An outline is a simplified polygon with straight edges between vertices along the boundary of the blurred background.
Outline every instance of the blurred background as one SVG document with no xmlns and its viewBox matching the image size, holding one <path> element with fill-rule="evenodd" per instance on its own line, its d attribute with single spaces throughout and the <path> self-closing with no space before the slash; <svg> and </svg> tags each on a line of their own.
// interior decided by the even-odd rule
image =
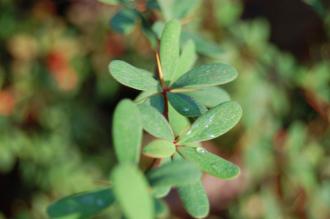
<svg viewBox="0 0 330 219">
<path fill-rule="evenodd" d="M 108 72 L 108 63 L 113 59 L 122 59 L 140 67 L 154 69 L 154 53 L 145 35 L 144 27 L 162 19 L 162 14 L 154 1 L 136 1 L 133 6 L 148 19 L 144 22 L 127 19 L 123 24 L 118 13 L 121 7 L 117 5 L 111 5 L 92 0 L 0 0 L 0 219 L 47 219 L 45 208 L 54 200 L 73 193 L 106 186 L 109 173 L 116 161 L 113 153 L 111 137 L 111 125 L 112 113 L 119 100 L 125 97 L 134 98 L 138 93 L 133 90 L 120 86 L 113 80 Z M 224 88 L 241 104 L 244 112 L 241 122 L 233 130 L 217 139 L 204 145 L 210 150 L 238 164 L 242 169 L 240 177 L 231 181 L 222 181 L 209 176 L 202 178 L 211 203 L 211 219 L 330 219 L 330 1 L 309 0 L 193 0 L 194 10 L 182 20 L 185 29 L 198 34 L 196 46 L 200 54 L 199 64 L 207 62 L 222 62 L 229 63 L 236 67 L 240 74 L 238 79 Z M 185 214 L 175 190 L 166 199 L 170 207 L 168 218 L 190 218 Z M 118 209 L 114 206 L 95 218 L 121 218 Z"/>
</svg>

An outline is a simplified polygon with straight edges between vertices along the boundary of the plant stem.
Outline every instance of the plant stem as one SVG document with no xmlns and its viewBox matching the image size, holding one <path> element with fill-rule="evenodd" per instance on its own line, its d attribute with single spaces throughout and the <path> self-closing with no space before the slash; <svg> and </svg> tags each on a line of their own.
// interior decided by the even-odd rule
<svg viewBox="0 0 330 219">
<path fill-rule="evenodd" d="M 169 121 L 168 112 L 168 100 L 167 93 L 169 90 L 169 89 L 166 85 L 165 81 L 164 80 L 164 76 L 162 70 L 160 61 L 159 54 L 157 51 L 156 53 L 157 71 L 159 80 L 162 88 L 162 94 L 164 101 L 164 109 L 163 114 L 167 121 L 168 119 Z"/>
</svg>

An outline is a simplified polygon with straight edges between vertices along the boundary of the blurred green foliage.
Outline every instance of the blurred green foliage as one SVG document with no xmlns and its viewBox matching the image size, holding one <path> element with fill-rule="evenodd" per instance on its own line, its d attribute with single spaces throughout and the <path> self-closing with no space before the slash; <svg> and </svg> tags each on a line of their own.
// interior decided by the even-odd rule
<svg viewBox="0 0 330 219">
<path fill-rule="evenodd" d="M 220 61 L 234 65 L 240 74 L 236 82 L 228 86 L 233 99 L 241 103 L 244 115 L 239 127 L 232 133 L 214 142 L 214 147 L 228 156 L 238 160 L 243 173 L 229 198 L 212 204 L 213 196 L 222 196 L 224 189 L 209 193 L 213 209 L 210 218 L 298 218 L 325 219 L 330 218 L 330 106 L 330 51 L 329 47 L 330 31 L 330 11 L 322 5 L 322 1 L 310 1 L 323 21 L 326 32 L 326 41 L 315 48 L 310 47 L 310 56 L 308 60 L 299 60 L 289 53 L 280 50 L 270 42 L 270 27 L 265 19 L 242 20 L 243 6 L 239 0 L 209 0 L 200 7 L 198 0 L 192 11 L 188 11 L 182 6 L 169 6 L 178 9 L 175 13 L 165 12 L 163 18 L 155 1 L 133 5 L 131 1 L 123 1 L 128 12 L 122 12 L 117 7 L 89 1 L 33 1 L 29 2 L 2 0 L 0 4 L 0 197 L 0 218 L 47 218 L 45 208 L 55 199 L 76 192 L 103 187 L 115 160 L 111 146 L 110 125 L 113 108 L 120 97 L 135 96 L 118 85 L 108 73 L 107 65 L 111 59 L 118 57 L 151 70 L 150 62 L 154 54 L 145 36 L 155 45 L 155 34 L 145 27 L 152 25 L 156 33 L 162 29 L 162 21 L 174 17 L 182 19 L 186 36 L 183 40 L 192 39 L 202 58 L 199 62 Z M 114 206 L 96 218 L 120 218 L 121 214 Z M 117 3 L 118 1 L 103 0 L 103 2 Z M 167 1 L 173 4 L 179 1 Z"/>
</svg>

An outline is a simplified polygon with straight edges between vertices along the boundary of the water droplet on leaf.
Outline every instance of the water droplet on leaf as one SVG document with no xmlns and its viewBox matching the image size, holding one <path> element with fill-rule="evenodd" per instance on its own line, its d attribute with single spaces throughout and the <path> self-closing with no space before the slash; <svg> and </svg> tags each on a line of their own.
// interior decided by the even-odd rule
<svg viewBox="0 0 330 219">
<path fill-rule="evenodd" d="M 207 151 L 207 150 L 201 147 L 197 147 L 196 150 L 198 153 L 206 153 Z"/>
</svg>

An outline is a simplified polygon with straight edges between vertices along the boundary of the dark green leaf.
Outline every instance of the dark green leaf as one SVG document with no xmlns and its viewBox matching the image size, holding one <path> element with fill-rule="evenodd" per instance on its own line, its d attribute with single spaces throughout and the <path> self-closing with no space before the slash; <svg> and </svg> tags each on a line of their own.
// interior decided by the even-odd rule
<svg viewBox="0 0 330 219">
<path fill-rule="evenodd" d="M 119 10 L 112 18 L 110 22 L 110 25 L 112 29 L 116 32 L 124 34 L 128 34 L 129 33 L 133 30 L 138 17 L 138 15 L 136 11 L 131 9 L 121 9 L 123 10 Z"/>
<path fill-rule="evenodd" d="M 205 113 L 195 121 L 189 131 L 182 136 L 179 141 L 180 144 L 188 143 L 193 142 L 197 142 L 209 140 L 217 137 L 225 133 L 235 126 L 239 121 L 242 115 L 242 110 L 239 104 L 232 101 L 228 101 L 217 106 Z"/>
<path fill-rule="evenodd" d="M 150 182 L 153 187 L 175 186 L 186 185 L 196 181 L 200 179 L 201 175 L 201 173 L 197 167 L 197 166 L 192 163 L 191 162 L 182 160 L 177 160 L 179 161 L 175 161 L 168 163 L 167 163 L 160 167 L 155 169 L 151 170 L 148 175 L 148 178 Z"/>
<path fill-rule="evenodd" d="M 201 147 L 194 148 L 190 147 L 179 147 L 179 152 L 185 159 L 190 160 L 198 164 L 201 169 L 211 175 L 217 177 L 221 179 L 230 179 L 238 175 L 240 171 L 239 167 L 224 159 L 209 152 L 205 149 Z"/>
<path fill-rule="evenodd" d="M 176 65 L 179 58 L 180 41 L 181 27 L 180 22 L 176 20 L 172 20 L 167 23 L 166 24 L 162 33 L 160 45 L 160 57 L 161 65 L 165 80 L 171 80 L 173 76 L 173 74 L 175 74 Z"/>
<path fill-rule="evenodd" d="M 111 205 L 114 201 L 114 197 L 111 189 L 107 188 L 108 189 L 103 189 L 98 191 L 88 192 L 81 193 L 69 196 L 59 200 L 49 206 L 47 210 L 48 214 L 51 218 L 56 218 L 73 215 L 80 219 L 89 218 L 95 215 L 99 212 Z"/>
<path fill-rule="evenodd" d="M 144 129 L 149 133 L 154 136 L 160 138 L 166 139 L 170 141 L 174 141 L 174 135 L 172 130 L 169 124 L 165 118 L 158 110 L 151 106 L 146 104 L 142 104 L 138 106 L 141 114 Z"/>
<path fill-rule="evenodd" d="M 224 90 L 220 88 L 216 87 L 211 87 L 207 88 L 204 88 L 193 92 L 185 93 L 188 95 L 194 98 L 195 100 L 204 105 L 211 108 L 216 106 L 222 103 L 226 102 L 230 100 L 230 97 L 228 93 Z"/>
<path fill-rule="evenodd" d="M 177 93 L 168 93 L 168 97 L 169 101 L 175 110 L 181 114 L 182 115 L 188 117 L 195 117 L 199 116 L 207 111 L 207 109 L 206 108 L 191 97 L 183 94 Z"/>
<path fill-rule="evenodd" d="M 114 113 L 113 124 L 113 128 L 112 133 L 113 131 L 114 146 L 117 158 L 119 162 L 129 162 L 138 163 L 140 154 L 141 143 L 142 137 L 142 124 L 139 110 L 135 103 L 127 99 L 120 102 L 117 106 Z"/>
<path fill-rule="evenodd" d="M 174 144 L 173 143 L 166 140 L 164 140 L 158 139 L 148 144 L 148 145 L 144 147 L 143 152 L 146 156 L 149 156 L 155 158 L 164 158 L 169 157 L 175 153 L 176 149 Z"/>
<path fill-rule="evenodd" d="M 111 175 L 111 179 L 113 184 L 113 191 L 126 217 L 130 219 L 154 219 L 154 205 L 148 186 L 147 182 L 144 176 L 136 167 L 128 163 L 124 163 L 126 164 L 121 164 L 114 169 Z"/>
<path fill-rule="evenodd" d="M 154 199 L 154 202 L 155 210 L 157 218 L 167 218 L 168 214 L 169 214 L 169 210 L 167 204 L 163 201 L 159 199 Z"/>
<path fill-rule="evenodd" d="M 115 60 L 110 63 L 109 68 L 111 75 L 118 81 L 122 84 L 136 89 L 139 90 L 156 90 L 158 85 L 158 81 L 154 79 L 152 74 L 149 72 L 145 70 L 137 68 L 123 61 L 117 60 Z"/>
<path fill-rule="evenodd" d="M 232 81 L 236 78 L 238 74 L 235 68 L 229 65 L 225 64 L 218 63 L 216 64 L 208 64 L 204 65 L 194 68 L 183 75 L 173 84 L 173 88 L 201 88 L 219 85 L 225 84 Z"/>
<path fill-rule="evenodd" d="M 209 205 L 209 201 L 204 189 L 203 184 L 199 181 L 192 184 L 184 186 L 178 187 L 178 191 L 180 198 L 182 201 L 184 206 L 187 211 L 192 217 L 199 218 L 203 218 L 207 216 L 208 215 L 210 206 Z"/>
</svg>

